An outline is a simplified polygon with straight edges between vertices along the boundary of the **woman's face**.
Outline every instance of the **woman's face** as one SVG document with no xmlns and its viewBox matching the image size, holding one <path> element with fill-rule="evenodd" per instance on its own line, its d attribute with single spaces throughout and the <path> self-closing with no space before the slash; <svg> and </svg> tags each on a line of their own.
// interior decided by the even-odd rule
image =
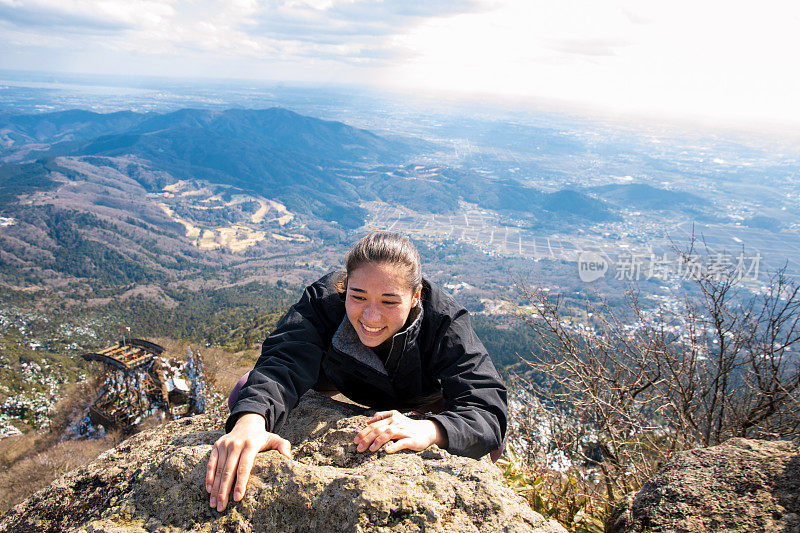
<svg viewBox="0 0 800 533">
<path fill-rule="evenodd" d="M 385 263 L 367 263 L 352 271 L 348 276 L 346 296 L 346 312 L 349 320 L 364 345 L 374 347 L 379 345 L 391 337 L 401 329 L 407 320 L 410 310 L 419 302 L 421 287 L 414 293 L 408 288 L 402 267 Z"/>
</svg>

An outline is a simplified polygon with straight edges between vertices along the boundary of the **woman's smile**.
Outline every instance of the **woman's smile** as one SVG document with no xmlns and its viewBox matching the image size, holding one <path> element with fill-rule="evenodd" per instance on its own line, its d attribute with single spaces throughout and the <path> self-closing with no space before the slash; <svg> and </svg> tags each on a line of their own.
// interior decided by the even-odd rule
<svg viewBox="0 0 800 533">
<path fill-rule="evenodd" d="M 383 327 L 372 327 L 368 326 L 362 322 L 360 322 L 360 323 L 366 332 L 366 333 L 371 334 L 376 334 L 383 330 L 385 328 Z"/>
</svg>

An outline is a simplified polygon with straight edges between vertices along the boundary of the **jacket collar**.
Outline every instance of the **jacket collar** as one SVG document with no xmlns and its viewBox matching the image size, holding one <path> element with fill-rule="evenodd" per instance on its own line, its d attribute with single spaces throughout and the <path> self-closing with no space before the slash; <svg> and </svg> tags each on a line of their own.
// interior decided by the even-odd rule
<svg viewBox="0 0 800 533">
<path fill-rule="evenodd" d="M 423 312 L 422 302 L 419 302 L 410 312 L 411 323 L 393 335 L 388 356 L 385 365 L 372 349 L 362 344 L 356 331 L 345 314 L 332 339 L 332 346 L 339 351 L 349 355 L 360 362 L 383 374 L 394 374 L 402 358 L 403 353 L 417 341 L 422 322 Z"/>
</svg>

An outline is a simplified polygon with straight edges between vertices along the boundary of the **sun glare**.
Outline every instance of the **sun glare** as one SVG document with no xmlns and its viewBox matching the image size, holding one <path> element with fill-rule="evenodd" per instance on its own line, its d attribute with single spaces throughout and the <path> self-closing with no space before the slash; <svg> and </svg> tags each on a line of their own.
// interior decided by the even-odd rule
<svg viewBox="0 0 800 533">
<path fill-rule="evenodd" d="M 791 67 L 796 50 L 800 49 L 800 38 L 795 30 L 800 22 L 800 6 L 784 2 L 766 3 L 757 10 L 744 4 L 716 2 L 698 4 L 682 0 L 668 4 L 649 2 L 598 2 L 571 0 L 556 3 L 536 0 L 497 2 L 492 10 L 429 20 L 405 35 L 396 38 L 397 45 L 411 50 L 411 59 L 384 72 L 384 84 L 437 91 L 475 92 L 518 97 L 557 99 L 626 112 L 768 120 L 789 120 L 800 122 L 800 74 Z"/>
</svg>

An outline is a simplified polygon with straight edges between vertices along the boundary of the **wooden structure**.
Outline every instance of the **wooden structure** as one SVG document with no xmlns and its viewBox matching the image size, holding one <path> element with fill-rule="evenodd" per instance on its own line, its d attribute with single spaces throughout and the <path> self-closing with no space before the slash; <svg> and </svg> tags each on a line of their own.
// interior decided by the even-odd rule
<svg viewBox="0 0 800 533">
<path fill-rule="evenodd" d="M 130 432 L 144 419 L 160 412 L 167 419 L 180 418 L 205 411 L 205 389 L 203 364 L 199 353 L 194 353 L 188 348 L 188 358 L 183 362 L 165 356 L 163 347 L 142 339 L 126 338 L 114 345 L 95 352 L 84 353 L 82 357 L 88 361 L 98 361 L 105 365 L 105 381 L 96 400 L 90 408 L 90 419 L 93 424 L 101 424 L 107 428 L 116 427 Z"/>
<path fill-rule="evenodd" d="M 117 345 L 95 352 L 85 353 L 82 357 L 88 361 L 98 361 L 122 370 L 132 370 L 145 365 L 151 362 L 154 356 L 159 356 L 164 352 L 164 348 L 154 343 L 141 339 L 128 338 L 119 341 Z"/>
<path fill-rule="evenodd" d="M 99 396 L 90 408 L 90 416 L 93 423 L 98 423 L 106 427 L 118 427 L 128 430 L 137 424 L 141 414 L 156 406 L 161 407 L 169 414 L 170 403 L 165 384 L 164 374 L 160 370 L 160 356 L 165 351 L 163 347 L 142 339 L 128 338 L 118 341 L 117 345 L 105 348 L 97 352 L 91 352 L 81 355 L 85 360 L 103 362 L 112 372 L 106 377 L 106 382 Z"/>
</svg>

